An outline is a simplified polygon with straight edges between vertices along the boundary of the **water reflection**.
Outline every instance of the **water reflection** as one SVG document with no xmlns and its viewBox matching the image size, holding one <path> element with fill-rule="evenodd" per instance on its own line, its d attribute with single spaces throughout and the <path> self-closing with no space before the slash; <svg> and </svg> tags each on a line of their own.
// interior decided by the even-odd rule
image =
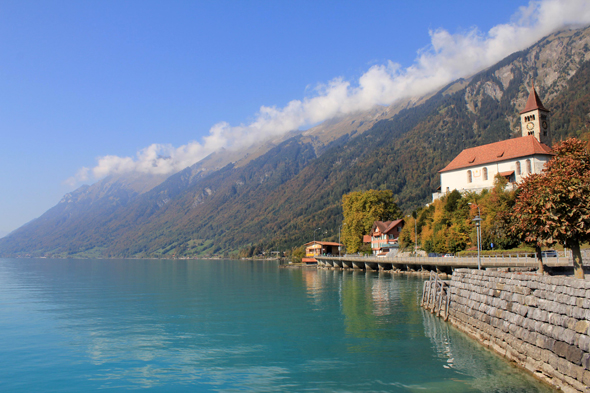
<svg viewBox="0 0 590 393">
<path fill-rule="evenodd" d="M 0 391 L 85 391 L 109 388 L 172 391 L 295 391 L 310 390 L 333 391 L 442 391 L 448 388 L 479 391 L 484 383 L 498 383 L 491 378 L 498 373 L 492 360 L 484 363 L 469 352 L 480 352 L 477 347 L 470 347 L 437 320 L 419 310 L 419 298 L 423 280 L 377 273 L 307 269 L 279 269 L 276 264 L 228 261 L 134 261 L 0 260 L 0 334 L 3 354 L 0 358 Z M 470 359 L 480 363 L 476 366 L 470 365 Z"/>
<path fill-rule="evenodd" d="M 506 362 L 489 352 L 481 350 L 477 343 L 465 336 L 447 323 L 441 323 L 441 320 L 426 310 L 422 310 L 422 314 L 425 335 L 429 338 L 438 357 L 441 361 L 442 368 L 452 369 L 469 378 L 457 378 L 457 381 L 462 381 L 464 391 L 471 391 L 475 389 L 482 392 L 552 392 L 550 388 L 540 385 L 534 388 L 529 385 L 534 382 L 532 377 L 513 367 L 501 364 Z"/>
</svg>

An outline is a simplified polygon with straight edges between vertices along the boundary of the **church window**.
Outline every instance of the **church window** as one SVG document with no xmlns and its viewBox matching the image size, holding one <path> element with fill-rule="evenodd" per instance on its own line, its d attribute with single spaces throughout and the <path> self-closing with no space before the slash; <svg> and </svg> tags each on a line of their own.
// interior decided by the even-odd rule
<svg viewBox="0 0 590 393">
<path fill-rule="evenodd" d="M 529 159 L 527 159 L 525 163 L 526 163 L 526 170 L 528 174 L 532 173 L 531 160 Z"/>
<path fill-rule="evenodd" d="M 473 171 L 469 170 L 467 172 L 467 182 L 470 183 L 472 182 L 472 172 Z"/>
<path fill-rule="evenodd" d="M 517 161 L 516 164 L 516 175 L 521 175 L 521 166 L 520 162 Z"/>
<path fill-rule="evenodd" d="M 488 172 L 487 168 L 483 168 L 482 173 L 483 171 L 483 180 L 485 180 L 483 181 L 488 180 Z"/>
</svg>

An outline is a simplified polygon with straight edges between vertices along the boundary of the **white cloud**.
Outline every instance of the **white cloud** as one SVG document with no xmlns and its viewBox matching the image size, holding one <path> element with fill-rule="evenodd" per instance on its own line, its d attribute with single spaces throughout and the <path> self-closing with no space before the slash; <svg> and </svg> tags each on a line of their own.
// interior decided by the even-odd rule
<svg viewBox="0 0 590 393">
<path fill-rule="evenodd" d="M 293 100 L 282 108 L 262 106 L 252 122 L 246 125 L 232 126 L 224 122 L 214 125 L 202 142 L 194 141 L 177 148 L 169 145 L 153 144 L 138 152 L 136 157 L 103 156 L 98 159 L 98 165 L 91 169 L 83 168 L 67 182 L 83 181 L 88 179 L 89 171 L 96 179 L 111 174 L 135 171 L 147 173 L 164 174 L 176 172 L 199 161 L 220 148 L 235 149 L 248 146 L 257 141 L 326 120 L 338 115 L 368 109 L 376 105 L 388 105 L 401 98 L 425 94 L 458 78 L 467 76 L 494 64 L 515 51 L 524 49 L 550 33 L 569 25 L 585 25 L 590 23 L 590 3 L 586 0 L 547 0 L 542 2 L 531 1 L 528 6 L 519 8 L 509 23 L 496 26 L 484 34 L 475 28 L 461 34 L 452 34 L 443 29 L 430 31 L 431 45 L 419 51 L 418 56 L 413 65 L 405 69 L 393 62 L 373 66 L 353 84 L 338 77 L 313 89 L 314 95 L 300 100 Z"/>
</svg>

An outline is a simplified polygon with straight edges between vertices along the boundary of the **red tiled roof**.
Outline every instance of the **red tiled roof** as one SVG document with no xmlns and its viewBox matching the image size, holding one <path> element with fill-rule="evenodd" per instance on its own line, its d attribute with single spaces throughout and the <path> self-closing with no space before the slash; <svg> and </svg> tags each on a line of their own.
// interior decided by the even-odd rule
<svg viewBox="0 0 590 393">
<path fill-rule="evenodd" d="M 533 136 L 529 135 L 523 137 L 505 140 L 464 150 L 444 168 L 438 172 L 440 173 L 452 170 L 512 159 L 520 157 L 536 155 L 552 155 L 551 148 L 546 145 L 541 143 Z"/>
<path fill-rule="evenodd" d="M 544 107 L 535 89 L 533 84 L 531 88 L 530 93 L 525 106 L 524 110 L 519 113 L 525 113 L 534 110 L 539 109 L 548 112 L 550 111 Z"/>
<path fill-rule="evenodd" d="M 306 246 L 314 244 L 318 244 L 324 246 L 341 246 L 342 244 L 335 242 L 316 241 L 312 241 L 305 244 L 303 245 Z"/>
<path fill-rule="evenodd" d="M 514 174 L 514 170 L 510 171 L 500 172 L 499 175 L 505 177 L 512 176 L 510 175 Z"/>
<path fill-rule="evenodd" d="M 402 219 L 396 219 L 398 220 L 388 221 L 375 221 L 373 225 L 373 227 L 371 231 L 371 236 L 374 233 L 376 228 L 379 228 L 379 232 L 385 234 L 386 234 L 391 230 L 405 220 Z"/>
</svg>

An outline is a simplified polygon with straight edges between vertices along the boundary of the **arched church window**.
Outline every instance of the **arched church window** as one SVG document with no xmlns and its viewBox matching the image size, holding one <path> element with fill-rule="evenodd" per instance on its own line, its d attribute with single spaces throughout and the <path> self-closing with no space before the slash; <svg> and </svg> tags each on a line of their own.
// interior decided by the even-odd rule
<svg viewBox="0 0 590 393">
<path fill-rule="evenodd" d="M 483 180 L 485 180 L 483 181 L 488 180 L 488 172 L 487 168 L 483 168 L 482 173 L 483 171 Z"/>
<path fill-rule="evenodd" d="M 472 172 L 473 171 L 469 170 L 467 172 L 467 182 L 470 183 L 472 182 Z"/>
<path fill-rule="evenodd" d="M 527 174 L 533 173 L 532 172 L 531 160 L 527 159 L 525 163 L 526 163 L 526 170 Z"/>
<path fill-rule="evenodd" d="M 517 161 L 516 164 L 516 175 L 521 175 L 521 166 L 520 162 Z"/>
</svg>

